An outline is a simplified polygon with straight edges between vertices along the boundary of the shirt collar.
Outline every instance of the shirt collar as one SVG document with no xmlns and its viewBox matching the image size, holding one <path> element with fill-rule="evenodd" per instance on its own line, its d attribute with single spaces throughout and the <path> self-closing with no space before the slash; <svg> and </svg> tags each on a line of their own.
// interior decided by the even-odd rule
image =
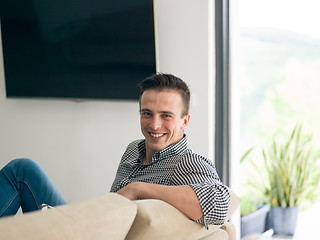
<svg viewBox="0 0 320 240">
<path fill-rule="evenodd" d="M 178 142 L 169 146 L 166 148 L 160 151 L 156 152 L 152 155 L 152 162 L 155 162 L 160 160 L 188 152 L 191 152 L 191 150 L 188 145 L 188 142 L 187 137 L 185 134 L 184 137 Z M 146 148 L 145 145 L 145 140 L 142 140 L 139 144 L 138 146 L 140 158 L 141 161 L 145 155 Z"/>
</svg>

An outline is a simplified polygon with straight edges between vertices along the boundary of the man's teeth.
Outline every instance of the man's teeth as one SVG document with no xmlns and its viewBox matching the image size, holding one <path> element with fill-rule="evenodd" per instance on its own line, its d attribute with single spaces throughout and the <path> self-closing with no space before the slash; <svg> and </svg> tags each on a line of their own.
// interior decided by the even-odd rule
<svg viewBox="0 0 320 240">
<path fill-rule="evenodd" d="M 154 137 L 158 138 L 164 135 L 165 134 L 158 134 L 150 133 L 151 136 Z"/>
</svg>

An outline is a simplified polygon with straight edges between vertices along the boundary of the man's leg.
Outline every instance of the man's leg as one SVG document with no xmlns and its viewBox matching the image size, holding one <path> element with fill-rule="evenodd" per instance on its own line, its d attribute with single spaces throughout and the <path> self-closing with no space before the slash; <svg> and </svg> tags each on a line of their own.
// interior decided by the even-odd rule
<svg viewBox="0 0 320 240">
<path fill-rule="evenodd" d="M 54 206 L 66 204 L 64 199 L 54 186 L 44 171 L 40 167 L 40 166 L 30 159 L 20 158 L 22 159 L 16 159 L 7 164 L 4 168 L 0 170 L 0 217 L 17 214 L 16 213 L 21 205 L 23 212 L 30 212 L 38 209 L 41 204 L 47 204 Z"/>
</svg>

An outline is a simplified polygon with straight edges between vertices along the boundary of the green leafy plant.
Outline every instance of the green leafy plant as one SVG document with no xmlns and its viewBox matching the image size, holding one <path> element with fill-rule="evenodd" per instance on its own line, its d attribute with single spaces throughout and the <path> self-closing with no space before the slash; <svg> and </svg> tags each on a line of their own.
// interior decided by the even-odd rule
<svg viewBox="0 0 320 240">
<path fill-rule="evenodd" d="M 265 203 L 261 200 L 255 199 L 253 199 L 249 196 L 243 196 L 245 197 L 241 197 L 240 208 L 240 210 L 241 216 L 245 216 L 255 211 Z"/>
<path fill-rule="evenodd" d="M 288 207 L 293 207 L 301 205 L 304 200 L 311 204 L 318 199 L 315 194 L 320 182 L 320 176 L 318 163 L 311 146 L 312 140 L 312 136 L 302 137 L 301 130 L 303 126 L 298 124 L 293 130 L 290 136 L 286 142 L 282 144 L 274 140 L 269 151 L 262 150 L 262 154 L 264 163 L 264 167 L 258 167 L 254 161 L 250 160 L 251 163 L 258 173 L 259 179 L 248 181 L 252 186 L 262 193 L 265 198 L 265 200 L 273 206 Z"/>
<path fill-rule="evenodd" d="M 258 210 L 258 207 L 265 203 L 264 202 L 264 201 L 260 199 L 255 195 L 250 192 L 251 193 L 245 192 L 247 193 L 242 193 L 241 197 L 240 208 L 240 212 L 241 216 L 245 216 Z M 240 161 L 241 165 L 242 164 L 248 161 L 249 161 L 248 158 L 250 154 L 255 148 L 256 147 L 253 147 L 249 149 L 241 156 Z M 244 185 L 243 188 L 245 187 Z"/>
</svg>

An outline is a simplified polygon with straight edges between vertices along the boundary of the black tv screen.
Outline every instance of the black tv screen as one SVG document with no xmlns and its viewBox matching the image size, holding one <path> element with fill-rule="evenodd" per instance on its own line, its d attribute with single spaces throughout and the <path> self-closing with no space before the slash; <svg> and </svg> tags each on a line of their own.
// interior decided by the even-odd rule
<svg viewBox="0 0 320 240">
<path fill-rule="evenodd" d="M 137 83 L 146 77 L 156 72 L 153 15 L 153 0 L 65 0 L 61 1 L 51 0 L 1 0 L 0 11 L 6 91 L 7 97 L 78 98 L 121 99 L 138 99 Z"/>
</svg>

